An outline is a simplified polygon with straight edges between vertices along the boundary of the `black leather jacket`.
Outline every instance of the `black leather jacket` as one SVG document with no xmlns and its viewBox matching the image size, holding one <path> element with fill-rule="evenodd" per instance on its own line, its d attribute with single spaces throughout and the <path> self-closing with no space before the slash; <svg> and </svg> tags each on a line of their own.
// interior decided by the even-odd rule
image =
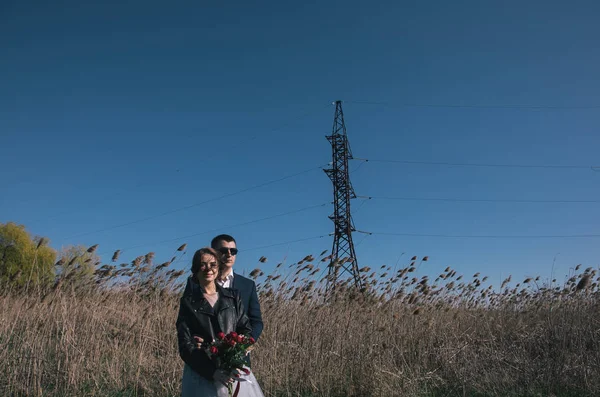
<svg viewBox="0 0 600 397">
<path fill-rule="evenodd" d="M 216 335 L 220 332 L 227 333 L 234 331 L 240 334 L 250 335 L 252 331 L 248 317 L 245 315 L 239 295 L 236 289 L 223 288 L 217 284 L 217 290 L 220 297 L 212 308 L 203 295 L 203 288 L 190 276 L 180 302 L 179 312 L 176 324 L 178 338 L 179 354 L 183 361 L 199 374 L 212 381 L 216 368 L 214 363 L 209 357 L 204 349 L 198 349 L 193 337 L 198 336 L 209 342 L 216 339 Z"/>
</svg>

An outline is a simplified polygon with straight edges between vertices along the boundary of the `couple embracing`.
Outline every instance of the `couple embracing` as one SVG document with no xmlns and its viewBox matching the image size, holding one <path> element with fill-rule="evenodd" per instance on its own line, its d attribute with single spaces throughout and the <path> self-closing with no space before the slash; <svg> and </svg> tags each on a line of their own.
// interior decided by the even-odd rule
<svg viewBox="0 0 600 397">
<path fill-rule="evenodd" d="M 192 262 L 191 275 L 188 279 L 185 289 L 180 301 L 179 311 L 176 323 L 180 356 L 184 362 L 182 385 L 182 397 L 219 397 L 228 394 L 228 386 L 239 397 L 264 397 L 253 373 L 249 371 L 250 357 L 246 356 L 246 370 L 227 372 L 217 368 L 215 361 L 210 357 L 206 344 L 215 340 L 220 333 L 228 334 L 232 332 L 258 340 L 263 328 L 260 306 L 254 281 L 235 273 L 233 269 L 238 251 L 235 239 L 231 235 L 222 234 L 212 239 L 211 247 L 202 248 L 195 252 Z"/>
</svg>

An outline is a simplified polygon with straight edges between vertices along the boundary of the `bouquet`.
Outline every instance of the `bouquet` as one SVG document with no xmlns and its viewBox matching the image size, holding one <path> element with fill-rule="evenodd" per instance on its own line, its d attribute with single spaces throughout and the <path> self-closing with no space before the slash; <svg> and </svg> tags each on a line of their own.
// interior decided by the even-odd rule
<svg viewBox="0 0 600 397">
<path fill-rule="evenodd" d="M 247 375 L 251 373 L 245 358 L 247 354 L 252 348 L 255 342 L 254 337 L 239 334 L 232 332 L 226 335 L 222 332 L 218 332 L 216 340 L 206 346 L 208 355 L 215 361 L 217 369 L 222 370 L 228 373 L 238 370 L 240 370 Z M 233 386 L 232 382 L 227 384 L 229 397 L 234 397 Z M 237 381 L 249 381 L 238 376 Z M 239 382 L 235 394 L 239 391 Z"/>
</svg>

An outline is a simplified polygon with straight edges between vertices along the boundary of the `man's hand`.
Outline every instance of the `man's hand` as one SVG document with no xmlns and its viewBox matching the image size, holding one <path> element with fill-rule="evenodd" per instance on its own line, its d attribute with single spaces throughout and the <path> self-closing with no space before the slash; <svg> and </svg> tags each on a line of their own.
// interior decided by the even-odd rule
<svg viewBox="0 0 600 397">
<path fill-rule="evenodd" d="M 193 337 L 193 338 L 196 343 L 196 348 L 200 349 L 201 347 L 201 343 L 205 342 L 204 341 L 203 338 L 196 336 Z"/>
<path fill-rule="evenodd" d="M 213 376 L 215 382 L 219 382 L 227 387 L 229 383 L 233 382 L 233 379 L 232 374 L 228 374 L 228 373 L 222 370 L 216 370 L 213 375 Z"/>
</svg>

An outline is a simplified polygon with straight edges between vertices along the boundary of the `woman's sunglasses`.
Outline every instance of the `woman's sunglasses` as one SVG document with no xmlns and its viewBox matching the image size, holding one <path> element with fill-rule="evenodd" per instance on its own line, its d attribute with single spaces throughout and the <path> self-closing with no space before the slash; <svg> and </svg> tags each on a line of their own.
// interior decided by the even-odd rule
<svg viewBox="0 0 600 397">
<path fill-rule="evenodd" d="M 211 269 L 216 269 L 218 268 L 218 264 L 216 263 L 209 264 L 207 263 L 201 263 L 200 266 L 200 270 L 205 270 L 210 268 Z"/>
</svg>

